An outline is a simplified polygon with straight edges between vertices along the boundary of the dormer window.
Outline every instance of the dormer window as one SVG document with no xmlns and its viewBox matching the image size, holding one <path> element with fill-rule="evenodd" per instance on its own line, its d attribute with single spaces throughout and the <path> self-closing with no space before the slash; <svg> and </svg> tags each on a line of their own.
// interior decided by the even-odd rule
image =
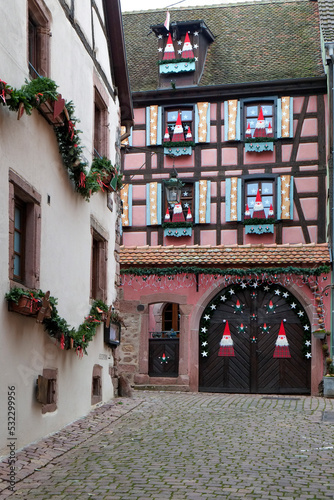
<svg viewBox="0 0 334 500">
<path fill-rule="evenodd" d="M 185 107 L 181 109 L 165 109 L 165 126 L 164 143 L 175 142 L 193 142 L 193 107 Z"/>
</svg>

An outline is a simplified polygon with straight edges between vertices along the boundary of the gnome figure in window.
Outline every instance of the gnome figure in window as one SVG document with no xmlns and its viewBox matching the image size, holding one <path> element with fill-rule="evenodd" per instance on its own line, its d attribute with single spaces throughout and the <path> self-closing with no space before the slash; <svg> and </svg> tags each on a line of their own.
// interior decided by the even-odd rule
<svg viewBox="0 0 334 500">
<path fill-rule="evenodd" d="M 173 217 L 172 221 L 173 223 L 178 222 L 185 222 L 185 218 L 184 216 L 181 202 L 179 202 L 177 201 L 174 206 L 173 211 Z"/>
<path fill-rule="evenodd" d="M 254 207 L 253 212 L 253 218 L 257 218 L 257 219 L 261 218 L 265 219 L 266 217 L 264 209 L 262 200 L 259 189 L 258 189 Z"/>
<path fill-rule="evenodd" d="M 224 328 L 224 333 L 220 342 L 220 346 L 218 356 L 227 357 L 233 357 L 235 356 L 232 337 L 231 336 L 228 321 L 226 321 L 225 330 Z"/>
</svg>

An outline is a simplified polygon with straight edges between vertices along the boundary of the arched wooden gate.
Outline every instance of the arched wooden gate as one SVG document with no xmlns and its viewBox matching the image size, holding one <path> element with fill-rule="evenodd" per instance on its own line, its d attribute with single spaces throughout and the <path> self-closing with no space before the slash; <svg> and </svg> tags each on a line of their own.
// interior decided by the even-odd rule
<svg viewBox="0 0 334 500">
<path fill-rule="evenodd" d="M 310 393 L 310 325 L 305 310 L 294 296 L 281 285 L 251 282 L 232 285 L 224 289 L 210 302 L 202 316 L 200 325 L 199 346 L 199 390 L 209 392 L 305 394 Z"/>
</svg>

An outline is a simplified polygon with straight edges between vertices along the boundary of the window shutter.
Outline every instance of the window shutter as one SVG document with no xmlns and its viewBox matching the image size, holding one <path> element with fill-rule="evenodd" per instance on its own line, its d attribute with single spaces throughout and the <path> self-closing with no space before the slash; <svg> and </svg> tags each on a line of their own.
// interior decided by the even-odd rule
<svg viewBox="0 0 334 500">
<path fill-rule="evenodd" d="M 198 102 L 195 106 L 195 143 L 206 143 L 210 142 L 210 103 L 206 102 Z"/>
<path fill-rule="evenodd" d="M 226 222 L 241 221 L 242 219 L 242 182 L 241 178 L 234 177 L 226 179 L 225 200 L 225 214 Z"/>
<path fill-rule="evenodd" d="M 196 182 L 195 183 L 195 223 L 197 224 L 206 223 L 210 223 L 211 215 L 211 181 L 205 180 L 201 180 Z"/>
<path fill-rule="evenodd" d="M 230 100 L 224 102 L 224 141 L 240 140 L 241 135 L 240 134 L 241 127 L 240 118 L 241 115 L 240 110 L 240 102 L 237 100 Z"/>
<path fill-rule="evenodd" d="M 286 96 L 278 99 L 277 102 L 277 115 L 276 130 L 277 138 L 293 138 L 293 97 Z"/>
<path fill-rule="evenodd" d="M 283 175 L 277 178 L 277 220 L 293 220 L 293 203 L 294 187 L 293 176 L 289 175 Z"/>
<path fill-rule="evenodd" d="M 37 401 L 43 404 L 47 404 L 48 402 L 48 388 L 49 380 L 43 376 L 39 375 L 37 381 L 37 390 L 36 397 Z"/>
<path fill-rule="evenodd" d="M 132 126 L 130 130 L 130 135 L 120 143 L 122 144 L 120 145 L 125 146 L 132 146 Z M 121 135 L 124 135 L 126 132 L 126 128 L 125 126 L 121 126 Z"/>
<path fill-rule="evenodd" d="M 149 227 L 149 225 L 161 225 L 161 184 L 156 182 L 151 182 L 146 185 L 146 223 Z"/>
<path fill-rule="evenodd" d="M 151 146 L 158 145 L 162 145 L 162 111 L 160 106 L 154 105 L 146 107 L 146 145 Z"/>
<path fill-rule="evenodd" d="M 122 226 L 125 227 L 132 226 L 132 185 L 128 184 L 124 184 L 121 191 L 121 198 L 123 206 L 122 221 Z"/>
</svg>

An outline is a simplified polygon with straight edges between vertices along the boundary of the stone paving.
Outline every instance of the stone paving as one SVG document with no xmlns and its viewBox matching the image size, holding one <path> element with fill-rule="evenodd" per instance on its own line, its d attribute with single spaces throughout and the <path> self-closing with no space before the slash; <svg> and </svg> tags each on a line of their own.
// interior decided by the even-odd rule
<svg viewBox="0 0 334 500">
<path fill-rule="evenodd" d="M 334 499 L 334 408 L 334 400 L 314 397 L 291 396 L 232 395 L 201 393 L 144 392 L 134 394 L 133 398 L 116 400 L 94 411 L 87 417 L 67 427 L 55 435 L 25 449 L 17 454 L 18 473 L 15 493 L 3 488 L 0 498 L 20 498 L 30 500 L 66 499 L 155 500 L 272 499 Z M 0 488 L 6 487 L 6 462 L 0 464 L 3 481 Z M 328 421 L 323 419 L 324 411 Z"/>
</svg>

